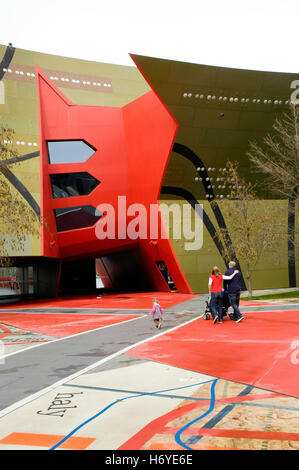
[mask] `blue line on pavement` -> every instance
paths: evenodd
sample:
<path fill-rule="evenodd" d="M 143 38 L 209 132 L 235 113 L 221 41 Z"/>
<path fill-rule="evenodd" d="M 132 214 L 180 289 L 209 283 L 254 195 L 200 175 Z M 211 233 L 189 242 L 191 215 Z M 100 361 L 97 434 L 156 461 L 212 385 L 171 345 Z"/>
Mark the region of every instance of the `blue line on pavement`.
<path fill-rule="evenodd" d="M 215 379 L 212 383 L 211 388 L 211 393 L 210 406 L 208 410 L 203 414 L 197 418 L 187 424 L 180 429 L 175 435 L 175 439 L 177 443 L 183 447 L 188 450 L 194 450 L 185 443 L 181 441 L 181 434 L 189 427 L 193 424 L 206 416 L 213 411 L 215 404 L 215 388 L 216 384 L 219 379 Z"/>
<path fill-rule="evenodd" d="M 86 425 L 93 420 L 100 416 L 114 405 L 123 401 L 133 398 L 135 398 L 143 396 L 153 396 L 159 393 L 165 392 L 169 392 L 174 390 L 178 390 L 188 388 L 205 384 L 210 382 L 213 380 L 209 380 L 207 381 L 198 383 L 190 385 L 163 390 L 157 391 L 158 392 L 139 393 L 136 395 L 116 400 L 108 405 L 99 412 L 78 426 L 66 436 L 51 448 L 48 450 L 54 450 L 56 449 L 80 429 Z"/>
<path fill-rule="evenodd" d="M 244 401 L 244 402 L 235 403 L 235 406 L 244 406 L 266 408 L 279 409 L 289 411 L 299 411 L 299 407 L 283 406 L 274 404 L 258 403 L 248 402 Z M 64 384 L 63 387 L 69 387 L 74 388 L 72 387 L 94 390 L 102 391 L 106 391 L 136 394 L 145 392 L 141 392 L 119 389 L 115 389 L 102 387 L 90 386 L 74 384 Z M 209 398 L 190 397 L 177 395 L 159 394 L 158 392 L 154 395 L 166 398 L 182 399 L 186 400 L 197 401 L 207 401 Z"/>
<path fill-rule="evenodd" d="M 220 421 L 231 411 L 233 410 L 236 405 L 237 404 L 230 404 L 225 407 L 215 416 L 202 427 L 206 428 L 211 429 Z M 198 442 L 204 436 L 192 436 L 185 442 L 188 444 L 194 444 Z M 237 395 L 240 396 L 245 396 L 250 393 L 250 391 L 255 387 L 251 386 L 247 386 Z"/>

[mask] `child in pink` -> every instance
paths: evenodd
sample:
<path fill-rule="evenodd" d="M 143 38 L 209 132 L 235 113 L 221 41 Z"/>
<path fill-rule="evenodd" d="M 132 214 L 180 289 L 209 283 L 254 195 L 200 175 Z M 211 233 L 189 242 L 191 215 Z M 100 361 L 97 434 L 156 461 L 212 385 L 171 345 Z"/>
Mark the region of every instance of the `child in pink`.
<path fill-rule="evenodd" d="M 162 324 L 163 310 L 159 303 L 158 303 L 157 299 L 154 299 L 153 302 L 153 307 L 151 312 L 149 313 L 154 316 L 153 317 L 154 323 L 155 321 L 156 328 L 161 329 Z"/>

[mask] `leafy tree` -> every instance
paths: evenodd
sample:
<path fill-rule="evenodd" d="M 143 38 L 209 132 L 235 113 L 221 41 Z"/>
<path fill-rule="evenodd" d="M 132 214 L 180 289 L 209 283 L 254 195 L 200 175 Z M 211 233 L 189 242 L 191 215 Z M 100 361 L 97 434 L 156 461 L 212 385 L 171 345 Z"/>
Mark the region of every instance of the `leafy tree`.
<path fill-rule="evenodd" d="M 227 224 L 226 230 L 221 228 L 216 231 L 216 236 L 223 246 L 223 252 L 222 254 L 226 261 L 233 259 L 232 248 L 237 259 L 245 264 L 246 268 L 246 276 L 248 292 L 250 298 L 252 295 L 252 272 L 266 251 L 270 250 L 273 252 L 279 245 L 281 241 L 285 236 L 280 215 L 280 208 L 276 207 L 271 207 L 271 212 L 268 205 L 265 201 L 258 198 L 255 186 L 253 183 L 244 180 L 240 175 L 238 170 L 239 162 L 232 162 L 228 161 L 224 171 L 225 179 L 224 183 L 228 191 L 227 195 L 222 199 L 217 201 L 225 217 Z M 229 238 L 229 234 L 232 240 L 232 245 L 228 244 Z"/>
<path fill-rule="evenodd" d="M 264 145 L 260 146 L 255 142 L 250 143 L 248 155 L 251 161 L 259 172 L 261 172 L 264 176 L 262 183 L 263 188 L 270 194 L 288 200 L 288 240 L 289 262 L 289 269 L 290 287 L 296 287 L 295 260 L 295 249 L 296 237 L 295 218 L 296 202 L 299 196 L 299 106 L 291 102 L 289 111 L 283 114 L 281 118 L 275 120 L 273 127 L 273 135 L 267 135 L 264 140 Z"/>
<path fill-rule="evenodd" d="M 10 254 L 17 249 L 19 251 L 24 248 L 27 235 L 39 236 L 39 219 L 32 209 L 13 186 L 9 182 L 7 178 L 11 171 L 15 166 L 20 164 L 19 160 L 19 156 L 16 150 L 15 151 L 12 144 L 15 134 L 15 130 L 2 126 L 0 128 L 0 234 L 0 265 L 7 265 L 10 261 Z"/>

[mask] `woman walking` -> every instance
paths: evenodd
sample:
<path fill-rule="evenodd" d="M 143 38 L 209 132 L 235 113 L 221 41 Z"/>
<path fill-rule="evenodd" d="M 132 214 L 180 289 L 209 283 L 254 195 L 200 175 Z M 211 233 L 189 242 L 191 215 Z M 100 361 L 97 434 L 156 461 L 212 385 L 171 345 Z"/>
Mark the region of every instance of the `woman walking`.
<path fill-rule="evenodd" d="M 211 309 L 214 325 L 218 321 L 222 324 L 222 311 L 223 295 L 222 280 L 230 280 L 240 271 L 236 270 L 231 276 L 223 275 L 221 274 L 220 269 L 216 266 L 214 266 L 210 275 L 209 280 L 208 286 L 209 292 L 211 299 Z"/>

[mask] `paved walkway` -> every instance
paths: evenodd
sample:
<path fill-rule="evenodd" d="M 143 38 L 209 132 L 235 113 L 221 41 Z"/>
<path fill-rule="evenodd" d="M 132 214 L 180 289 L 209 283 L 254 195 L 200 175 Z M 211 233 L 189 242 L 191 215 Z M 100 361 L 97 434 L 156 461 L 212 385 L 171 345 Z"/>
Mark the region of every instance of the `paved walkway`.
<path fill-rule="evenodd" d="M 282 316 L 286 327 L 288 323 L 287 311 L 294 316 L 299 306 L 259 305 L 242 307 L 245 317 L 244 323 L 233 324 L 227 317 L 222 326 L 198 318 L 204 313 L 206 296 L 199 296 L 165 309 L 165 319 L 162 330 L 155 329 L 151 317 L 145 315 L 149 310 L 138 309 L 133 311 L 118 309 L 81 308 L 64 306 L 60 308 L 40 307 L 1 309 L 0 316 L 10 314 L 12 320 L 17 312 L 35 325 L 47 313 L 49 325 L 63 317 L 60 329 L 70 333 L 72 325 L 89 325 L 92 318 L 99 320 L 107 314 L 122 322 L 89 331 L 66 337 L 47 337 L 48 342 L 38 345 L 17 344 L 4 347 L 8 354 L 0 368 L 1 379 L 0 396 L 0 449 L 136 449 L 159 450 L 210 449 L 299 449 L 298 399 L 278 393 L 274 389 L 263 390 L 247 383 L 238 383 L 237 369 L 232 364 L 230 369 L 236 371 L 236 382 L 222 377 L 221 360 L 211 361 L 220 370 L 208 372 L 202 368 L 205 351 L 203 339 L 209 340 L 213 348 L 221 347 L 231 338 L 233 344 L 247 346 L 242 331 L 251 331 L 254 341 L 260 328 L 254 328 L 255 323 L 267 322 L 271 339 L 274 325 L 270 311 Z M 196 364 L 196 368 L 184 365 L 184 354 L 174 358 L 174 363 L 169 363 L 169 357 L 182 347 L 186 347 Z M 26 338 L 30 332 L 13 329 L 14 338 Z M 143 358 L 132 354 L 132 346 L 143 347 Z M 272 345 L 268 343 L 268 355 L 270 358 Z M 193 423 L 185 432 L 186 423 Z M 195 351 L 198 346 L 202 348 L 200 354 Z M 149 357 L 154 352 L 155 360 Z M 295 360 L 297 352 L 293 350 Z M 131 313 L 131 320 L 126 319 Z"/>
<path fill-rule="evenodd" d="M 82 334 L 67 337 L 60 340 L 53 341 L 12 354 L 5 358 L 5 363 L 0 366 L 1 376 L 0 399 L 0 414 L 8 407 L 19 401 L 27 399 L 32 395 L 61 381 L 112 355 L 141 341 L 147 340 L 151 337 L 159 334 L 188 321 L 197 316 L 197 313 L 179 313 L 169 314 L 165 310 L 165 319 L 162 330 L 153 329 L 152 319 L 145 315 L 149 312 L 138 310 L 139 318 L 108 327 L 86 332 Z M 111 314 L 110 311 L 98 311 L 98 315 Z M 117 315 L 127 314 L 127 311 L 117 313 Z M 76 313 L 82 314 L 82 310 Z"/>

